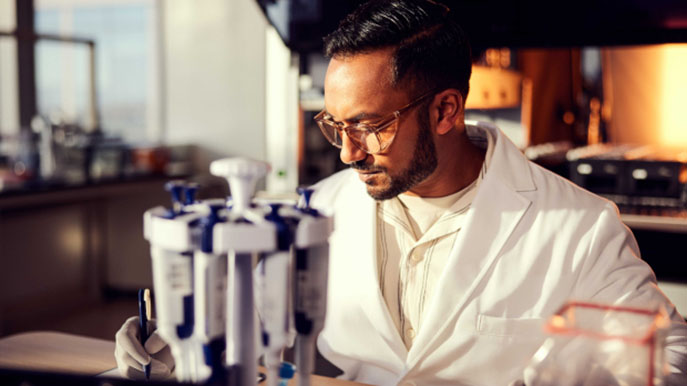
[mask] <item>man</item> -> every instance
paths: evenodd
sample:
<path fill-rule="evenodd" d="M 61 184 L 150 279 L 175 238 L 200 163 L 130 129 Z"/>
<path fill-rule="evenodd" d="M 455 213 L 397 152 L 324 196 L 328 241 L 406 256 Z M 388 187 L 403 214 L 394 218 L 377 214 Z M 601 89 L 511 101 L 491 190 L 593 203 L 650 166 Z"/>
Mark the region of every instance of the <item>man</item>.
<path fill-rule="evenodd" d="M 569 299 L 644 307 L 664 305 L 673 319 L 666 349 L 673 384 L 684 384 L 687 367 L 687 326 L 656 285 L 652 271 L 640 258 L 635 239 L 619 219 L 616 206 L 527 161 L 497 128 L 487 125 L 471 125 L 464 123 L 464 106 L 468 91 L 471 62 L 469 44 L 445 7 L 432 1 L 385 0 L 366 3 L 347 18 L 325 41 L 326 53 L 331 59 L 325 81 L 325 110 L 315 118 L 330 143 L 341 148 L 340 159 L 351 167 L 316 184 L 312 205 L 334 215 L 335 231 L 331 238 L 328 311 L 325 329 L 317 340 L 321 354 L 344 372 L 344 378 L 372 384 L 440 385 L 444 384 L 505 385 L 522 378 L 528 361 L 544 340 L 541 325 Z"/>

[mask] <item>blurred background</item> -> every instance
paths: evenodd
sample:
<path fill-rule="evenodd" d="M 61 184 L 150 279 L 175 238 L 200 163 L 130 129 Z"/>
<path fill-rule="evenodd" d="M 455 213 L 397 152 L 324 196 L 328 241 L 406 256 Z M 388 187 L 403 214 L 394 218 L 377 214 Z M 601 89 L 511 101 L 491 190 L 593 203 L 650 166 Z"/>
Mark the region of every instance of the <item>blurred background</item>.
<path fill-rule="evenodd" d="M 163 183 L 180 178 L 200 182 L 199 198 L 227 196 L 226 183 L 207 175 L 210 161 L 226 156 L 245 156 L 270 162 L 273 169 L 259 188 L 272 195 L 286 194 L 343 168 L 336 150 L 323 139 L 312 119 L 323 107 L 323 84 L 327 61 L 321 54 L 322 38 L 361 1 L 283 0 L 0 0 L 0 336 L 36 329 L 57 330 L 110 339 L 126 317 L 136 313 L 135 291 L 152 285 L 148 244 L 143 238 L 142 215 L 147 208 L 170 203 Z M 661 286 L 685 316 L 687 310 L 687 198 L 687 2 L 674 0 L 577 1 L 573 2 L 445 0 L 472 41 L 474 67 L 466 118 L 494 121 L 530 159 L 617 203 L 624 221 L 638 238 L 643 258 L 654 268 Z"/>

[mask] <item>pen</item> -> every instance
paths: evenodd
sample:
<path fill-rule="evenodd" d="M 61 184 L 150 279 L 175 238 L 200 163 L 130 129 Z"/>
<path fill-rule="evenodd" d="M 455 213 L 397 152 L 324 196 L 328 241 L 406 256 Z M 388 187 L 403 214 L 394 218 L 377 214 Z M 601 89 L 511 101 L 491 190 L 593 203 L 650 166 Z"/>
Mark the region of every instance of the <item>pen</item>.
<path fill-rule="evenodd" d="M 147 289 L 140 289 L 138 293 L 139 317 L 139 323 L 141 334 L 141 343 L 143 346 L 148 338 L 148 321 L 150 320 L 152 312 L 151 311 L 150 290 L 146 288 Z M 150 379 L 151 363 L 150 363 L 143 366 L 144 372 L 146 379 Z"/>

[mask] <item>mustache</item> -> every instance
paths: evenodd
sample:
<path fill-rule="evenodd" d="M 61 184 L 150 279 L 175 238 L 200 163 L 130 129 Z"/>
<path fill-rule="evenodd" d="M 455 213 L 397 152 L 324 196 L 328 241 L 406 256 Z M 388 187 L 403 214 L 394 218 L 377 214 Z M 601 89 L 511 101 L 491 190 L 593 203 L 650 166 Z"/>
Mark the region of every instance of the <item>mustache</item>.
<path fill-rule="evenodd" d="M 360 160 L 354 162 L 348 165 L 353 169 L 362 171 L 377 172 L 386 172 L 386 168 L 380 166 L 376 166 L 373 164 L 369 164 L 364 161 L 366 160 Z"/>

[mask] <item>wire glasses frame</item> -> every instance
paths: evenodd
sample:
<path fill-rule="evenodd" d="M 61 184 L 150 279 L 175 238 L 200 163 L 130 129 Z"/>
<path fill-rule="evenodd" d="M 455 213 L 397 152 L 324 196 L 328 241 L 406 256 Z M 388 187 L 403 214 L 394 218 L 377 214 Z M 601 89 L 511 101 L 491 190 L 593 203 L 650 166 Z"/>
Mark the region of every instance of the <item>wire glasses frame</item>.
<path fill-rule="evenodd" d="M 342 132 L 346 134 L 351 142 L 357 147 L 368 154 L 377 154 L 387 149 L 392 143 L 395 138 L 397 131 L 397 125 L 395 125 L 403 113 L 417 106 L 425 99 L 435 94 L 433 90 L 424 94 L 397 110 L 372 122 L 360 122 L 347 125 L 345 123 L 333 121 L 324 109 L 313 118 L 315 120 L 326 139 L 334 146 L 341 149 L 343 145 Z M 386 130 L 390 128 L 394 128 L 394 130 Z"/>

